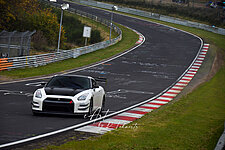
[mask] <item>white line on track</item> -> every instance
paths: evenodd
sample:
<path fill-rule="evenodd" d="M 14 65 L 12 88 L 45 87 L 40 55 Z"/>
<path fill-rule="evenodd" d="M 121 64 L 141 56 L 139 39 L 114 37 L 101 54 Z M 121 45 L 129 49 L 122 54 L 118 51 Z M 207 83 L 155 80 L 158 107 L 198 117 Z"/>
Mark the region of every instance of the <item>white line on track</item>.
<path fill-rule="evenodd" d="M 131 117 L 140 118 L 145 115 L 141 114 L 137 114 L 125 112 L 117 115 L 120 116 L 126 116 Z"/>
<path fill-rule="evenodd" d="M 116 13 L 123 16 L 127 16 L 133 18 L 134 18 L 145 21 L 150 22 L 167 27 L 173 29 L 186 33 L 193 36 L 197 38 L 201 41 L 201 45 L 199 49 L 198 53 L 190 65 L 178 79 L 170 86 L 157 95 L 147 100 L 137 104 L 124 109 L 108 115 L 94 120 L 89 121 L 76 125 L 72 126 L 62 129 L 48 133 L 47 133 L 33 137 L 17 141 L 0 145 L 0 148 L 6 147 L 10 146 L 27 142 L 38 139 L 53 135 L 57 134 L 70 130 L 84 126 L 101 120 L 107 117 L 107 118 L 126 111 L 129 110 L 144 110 L 143 108 L 134 108 L 151 101 L 155 99 L 167 91 L 177 82 L 185 75 L 194 63 L 198 57 L 200 53 L 203 46 L 203 40 L 199 37 L 191 33 L 172 27 L 158 23 L 142 19 L 136 17 L 132 17 L 127 15 Z M 100 64 L 108 62 L 112 60 L 120 57 L 132 51 L 141 45 L 145 42 L 145 37 L 142 35 L 144 38 L 144 39 L 141 44 L 136 46 L 133 48 L 117 56 L 105 61 L 89 66 L 79 69 L 69 72 L 66 73 L 64 74 L 68 74 L 76 72 L 100 65 Z M 30 81 L 34 80 L 50 78 L 52 76 L 48 76 L 46 77 L 42 77 L 38 78 L 28 79 L 18 81 L 14 81 L 1 83 L 0 84 L 8 84 L 12 83 Z M 150 109 L 145 109 L 145 111 L 149 112 L 153 110 Z M 201 57 L 205 57 L 205 55 L 201 55 Z M 134 31 L 137 31 L 133 29 L 131 29 Z M 132 28 L 126 27 L 130 29 Z"/>
<path fill-rule="evenodd" d="M 73 129 L 77 128 L 93 123 L 97 121 L 99 121 L 107 117 L 109 117 L 118 114 L 127 110 L 129 108 L 122 110 L 121 110 L 108 115 L 94 120 L 89 121 L 79 124 L 71 126 L 66 128 L 51 132 L 40 135 L 34 137 L 28 138 L 21 140 L 0 145 L 0 148 L 6 147 L 10 146 L 27 142 L 38 139 L 53 135 L 57 134 Z M 145 37 L 139 32 L 138 32 L 135 30 L 128 27 L 125 28 L 127 28 L 134 31 L 134 32 L 138 33 L 143 36 L 143 40 L 142 43 L 139 44 L 129 50 L 126 51 L 116 56 L 109 59 L 95 64 L 90 66 L 85 67 L 78 69 L 62 74 L 62 75 L 67 74 L 73 73 L 76 72 L 90 68 L 100 65 L 107 62 L 111 61 L 120 57 L 134 50 L 140 46 L 145 42 Z M 30 79 L 28 79 L 16 81 L 7 82 L 1 83 L 0 84 L 9 84 L 13 83 L 24 82 L 36 80 L 49 78 L 52 76 L 48 76 L 46 77 L 42 77 Z M 129 107 L 130 110 L 133 107 Z"/>

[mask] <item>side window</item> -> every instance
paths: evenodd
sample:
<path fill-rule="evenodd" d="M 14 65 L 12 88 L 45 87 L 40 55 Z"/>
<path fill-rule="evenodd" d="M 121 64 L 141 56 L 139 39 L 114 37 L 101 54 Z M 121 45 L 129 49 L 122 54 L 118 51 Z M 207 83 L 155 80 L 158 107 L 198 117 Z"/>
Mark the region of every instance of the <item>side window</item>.
<path fill-rule="evenodd" d="M 96 81 L 92 79 L 92 87 L 94 87 L 98 86 L 97 82 Z"/>

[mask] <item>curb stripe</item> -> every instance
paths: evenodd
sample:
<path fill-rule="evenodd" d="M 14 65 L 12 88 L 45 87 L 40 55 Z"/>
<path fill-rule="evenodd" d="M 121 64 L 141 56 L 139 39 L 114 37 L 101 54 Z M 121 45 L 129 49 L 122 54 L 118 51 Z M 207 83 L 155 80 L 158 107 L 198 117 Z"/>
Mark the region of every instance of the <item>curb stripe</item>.
<path fill-rule="evenodd" d="M 161 101 L 155 100 L 151 101 L 152 103 L 161 104 L 167 104 L 168 102 Z"/>
<path fill-rule="evenodd" d="M 173 90 L 171 89 L 167 92 L 172 92 L 177 94 L 181 92 L 178 90 Z"/>
<path fill-rule="evenodd" d="M 103 134 L 109 131 L 113 130 L 113 128 L 108 128 L 93 126 L 90 125 L 86 126 L 79 128 L 79 131 L 88 132 L 100 134 Z"/>
<path fill-rule="evenodd" d="M 159 106 L 164 105 L 166 104 L 160 103 L 151 102 L 146 104 L 158 105 L 161 105 Z"/>
<path fill-rule="evenodd" d="M 174 96 L 171 96 L 163 95 L 160 97 L 167 98 L 174 98 Z"/>
<path fill-rule="evenodd" d="M 205 61 L 203 60 L 206 58 L 200 57 L 198 58 L 197 59 L 197 60 L 201 61 Z"/>
<path fill-rule="evenodd" d="M 191 79 L 182 78 L 180 81 L 190 81 Z"/>
<path fill-rule="evenodd" d="M 182 89 L 176 88 L 175 89 L 174 87 L 170 89 L 173 90 L 181 92 Z"/>
<path fill-rule="evenodd" d="M 143 35 L 139 34 L 141 33 L 136 32 L 139 36 L 139 40 L 135 43 L 138 44 L 142 43 L 144 39 Z"/>
<path fill-rule="evenodd" d="M 139 106 L 139 108 L 152 109 L 157 109 L 157 107 L 153 107 L 143 106 Z"/>
<path fill-rule="evenodd" d="M 157 108 L 161 106 L 160 105 L 156 105 L 147 103 L 141 106 L 149 107 L 153 107 Z"/>
<path fill-rule="evenodd" d="M 192 77 L 188 76 L 185 76 L 181 79 L 190 79 L 191 81 Z"/>
<path fill-rule="evenodd" d="M 177 95 L 178 91 L 174 91 L 170 90 L 167 92 L 165 93 Z"/>
<path fill-rule="evenodd" d="M 125 112 L 117 115 L 120 116 L 126 116 L 131 117 L 140 118 L 144 115 L 142 114 L 137 114 Z"/>
<path fill-rule="evenodd" d="M 177 87 L 183 87 L 187 86 L 187 83 L 181 82 L 178 83 L 174 86 Z"/>
<path fill-rule="evenodd" d="M 122 120 L 133 121 L 139 118 L 134 117 L 124 116 L 117 116 L 119 115 L 112 117 L 112 119 L 117 119 Z"/>
<path fill-rule="evenodd" d="M 197 72 L 188 71 L 188 75 L 189 74 L 195 75 L 196 73 Z"/>
<path fill-rule="evenodd" d="M 96 122 L 98 123 L 91 124 L 90 126 L 94 126 L 104 128 L 114 128 L 115 129 L 120 127 L 124 125 L 120 124 L 116 124 L 110 123 L 98 122 Z"/>
<path fill-rule="evenodd" d="M 201 67 L 197 66 L 192 66 L 192 68 L 198 68 L 199 69 Z"/>
<path fill-rule="evenodd" d="M 178 94 L 174 93 L 176 94 L 172 93 L 174 94 L 166 92 L 164 95 L 174 97 Z"/>
<path fill-rule="evenodd" d="M 205 58 L 205 55 L 199 55 L 199 58 Z"/>
<path fill-rule="evenodd" d="M 137 107 L 130 110 L 140 111 L 147 112 L 151 112 L 151 110 L 149 109 Z"/>
<path fill-rule="evenodd" d="M 93 121 L 88 121 L 84 123 L 80 123 L 82 124 L 72 126 L 59 130 L 44 134 L 30 138 L 14 142 L 9 143 L 2 145 L 0 145 L 0 147 L 4 147 L 13 145 L 20 144 L 26 142 L 32 141 L 33 140 L 42 138 L 48 136 L 53 135 L 67 131 L 73 129 L 78 129 L 78 131 L 80 126 L 83 126 L 83 131 L 86 132 L 84 129 L 84 128 L 88 129 L 89 127 L 89 131 L 93 131 L 93 133 L 97 133 L 104 134 L 105 132 L 113 130 L 113 129 L 108 128 L 104 128 L 96 127 L 88 125 L 86 124 L 92 123 L 96 120 L 92 120 Z M 107 115 L 106 117 L 109 117 L 119 113 L 127 111 L 127 110 L 132 111 L 133 111 L 136 109 L 141 109 L 139 108 L 134 108 L 135 107 L 142 104 L 146 102 L 146 103 L 150 101 L 157 101 L 157 99 L 156 97 L 160 96 L 160 94 L 164 92 L 172 89 L 171 86 L 156 96 L 147 100 L 132 106 L 118 111 L 114 113 Z M 189 66 L 189 68 L 198 57 L 199 59 L 199 55 L 202 50 L 203 44 L 203 43 L 202 39 L 195 35 L 185 31 L 182 32 L 188 33 L 188 34 L 198 38 L 201 42 L 201 45 L 198 53 L 192 62 L 193 63 Z M 179 78 L 178 80 L 185 74 L 187 73 L 187 69 Z M 204 47 L 209 47 L 209 44 L 204 44 Z M 95 119 L 98 120 L 103 119 L 104 117 L 103 118 Z M 177 28 L 174 28 L 170 27 L 170 28 L 175 29 Z M 203 55 L 203 59 L 205 56 L 206 55 Z M 77 71 L 73 71 L 71 72 L 75 72 Z M 128 110 L 131 109 L 132 108 L 134 109 L 130 110 Z M 150 109 L 149 113 L 151 111 Z M 83 125 L 87 125 L 88 126 L 86 126 Z M 165 26 L 164 24 L 163 26 Z M 178 28 L 177 30 L 179 30 Z M 182 31 L 181 29 L 180 31 Z"/>
<path fill-rule="evenodd" d="M 131 110 L 126 112 L 131 113 L 140 114 L 144 114 L 149 113 L 144 111 Z"/>
<path fill-rule="evenodd" d="M 187 76 L 192 77 L 195 75 L 191 74 L 185 74 L 186 78 Z"/>
<path fill-rule="evenodd" d="M 170 102 L 170 100 L 168 100 L 156 99 L 158 101 L 166 102 Z"/>
<path fill-rule="evenodd" d="M 198 69 L 194 68 L 191 68 L 190 71 L 196 71 L 197 73 Z"/>
<path fill-rule="evenodd" d="M 107 123 L 120 124 L 127 124 L 131 122 L 131 121 L 124 120 L 114 119 L 110 118 L 102 121 L 100 122 Z"/>
<path fill-rule="evenodd" d="M 173 90 L 181 91 L 185 86 L 180 86 L 180 87 L 176 85 L 175 85 L 170 89 Z"/>
<path fill-rule="evenodd" d="M 161 97 L 160 95 L 160 97 L 156 99 L 161 100 L 167 100 L 171 101 L 173 99 L 171 98 Z"/>
<path fill-rule="evenodd" d="M 203 61 L 196 60 L 196 62 L 203 63 Z"/>
<path fill-rule="evenodd" d="M 123 113 L 110 118 L 111 119 L 104 120 L 93 124 L 88 126 L 98 127 L 102 127 L 115 129 L 140 118 L 147 113 L 148 113 L 166 104 L 174 99 L 177 95 L 177 94 L 181 92 L 183 88 L 187 86 L 199 69 L 202 64 L 206 54 L 208 50 L 208 44 L 204 44 L 204 45 L 198 56 L 184 75 L 180 79 L 180 80 L 176 82 L 173 86 L 160 96 L 156 98 L 151 101 L 144 104 L 140 106 L 127 111 Z M 91 132 L 90 128 L 85 132 Z M 98 131 L 93 131 L 98 133 L 100 129 L 99 128 Z"/>

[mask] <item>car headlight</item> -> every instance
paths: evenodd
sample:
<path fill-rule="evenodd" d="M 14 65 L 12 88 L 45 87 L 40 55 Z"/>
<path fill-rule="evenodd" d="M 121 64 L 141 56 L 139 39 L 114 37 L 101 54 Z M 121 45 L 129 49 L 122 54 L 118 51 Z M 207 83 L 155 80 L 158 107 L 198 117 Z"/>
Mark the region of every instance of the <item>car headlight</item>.
<path fill-rule="evenodd" d="M 37 98 L 42 98 L 42 95 L 41 90 L 37 90 L 35 96 Z"/>
<path fill-rule="evenodd" d="M 88 93 L 84 93 L 86 94 L 82 94 L 82 95 L 78 97 L 78 101 L 81 101 L 86 100 L 86 99 L 88 95 Z"/>

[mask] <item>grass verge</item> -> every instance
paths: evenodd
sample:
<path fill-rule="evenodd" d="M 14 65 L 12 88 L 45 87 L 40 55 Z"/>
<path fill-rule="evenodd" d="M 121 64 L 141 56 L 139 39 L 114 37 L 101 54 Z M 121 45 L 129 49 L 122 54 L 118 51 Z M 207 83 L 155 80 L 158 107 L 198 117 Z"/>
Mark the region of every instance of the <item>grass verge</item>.
<path fill-rule="evenodd" d="M 65 150 L 72 149 L 93 149 L 91 150 L 98 149 L 138 149 L 136 150 L 150 149 L 213 149 L 219 137 L 223 130 L 223 123 L 225 115 L 224 103 L 225 103 L 224 95 L 225 87 L 225 81 L 220 78 L 224 78 L 225 68 L 223 67 L 214 77 L 210 82 L 205 83 L 191 93 L 172 104 L 166 105 L 155 111 L 146 115 L 142 118 L 128 125 L 134 127 L 136 123 L 137 127 L 132 129 L 130 128 L 115 130 L 97 138 L 92 138 L 82 141 L 72 141 L 60 146 L 49 146 L 45 149 Z"/>
<path fill-rule="evenodd" d="M 92 138 L 82 141 L 72 141 L 59 146 L 49 146 L 44 149 L 58 149 L 62 150 L 67 149 L 138 149 L 147 149 L 214 149 L 218 139 L 223 131 L 224 127 L 225 115 L 225 66 L 223 65 L 212 79 L 202 84 L 192 92 L 175 101 L 168 104 L 155 111 L 146 115 L 142 118 L 128 125 L 127 127 L 133 127 L 137 124 L 137 128 L 130 129 L 130 128 L 115 130 L 97 138 Z M 199 29 L 186 27 L 184 26 L 167 23 L 161 21 L 143 18 L 144 19 L 175 27 L 195 34 L 203 38 L 205 42 L 210 44 L 216 49 L 218 53 L 222 54 L 224 64 L 225 40 L 225 36 L 213 33 Z"/>
<path fill-rule="evenodd" d="M 79 58 L 73 59 L 73 58 L 66 60 L 46 65 L 47 66 L 42 66 L 35 68 L 31 68 L 17 69 L 9 71 L 4 71 L 0 72 L 0 76 L 5 76 L 9 78 L 15 79 L 22 78 L 31 77 L 35 76 L 46 75 L 55 73 L 60 72 L 67 70 L 76 68 L 91 64 L 111 57 L 128 49 L 134 46 L 139 37 L 136 33 L 129 29 L 123 26 L 119 25 L 116 25 L 122 30 L 123 34 L 123 38 L 121 41 L 114 45 L 107 48 L 103 49 L 87 54 L 77 57 Z"/>
<path fill-rule="evenodd" d="M 91 30 L 99 30 L 102 38 L 103 38 L 103 41 L 105 41 L 109 39 L 109 27 L 106 26 L 100 23 L 86 17 L 80 16 L 75 13 L 71 12 L 66 12 L 65 15 L 72 16 L 76 17 L 79 21 L 87 26 L 89 26 L 93 29 Z M 112 34 L 112 38 L 116 38 L 118 36 L 116 32 L 113 31 Z"/>

